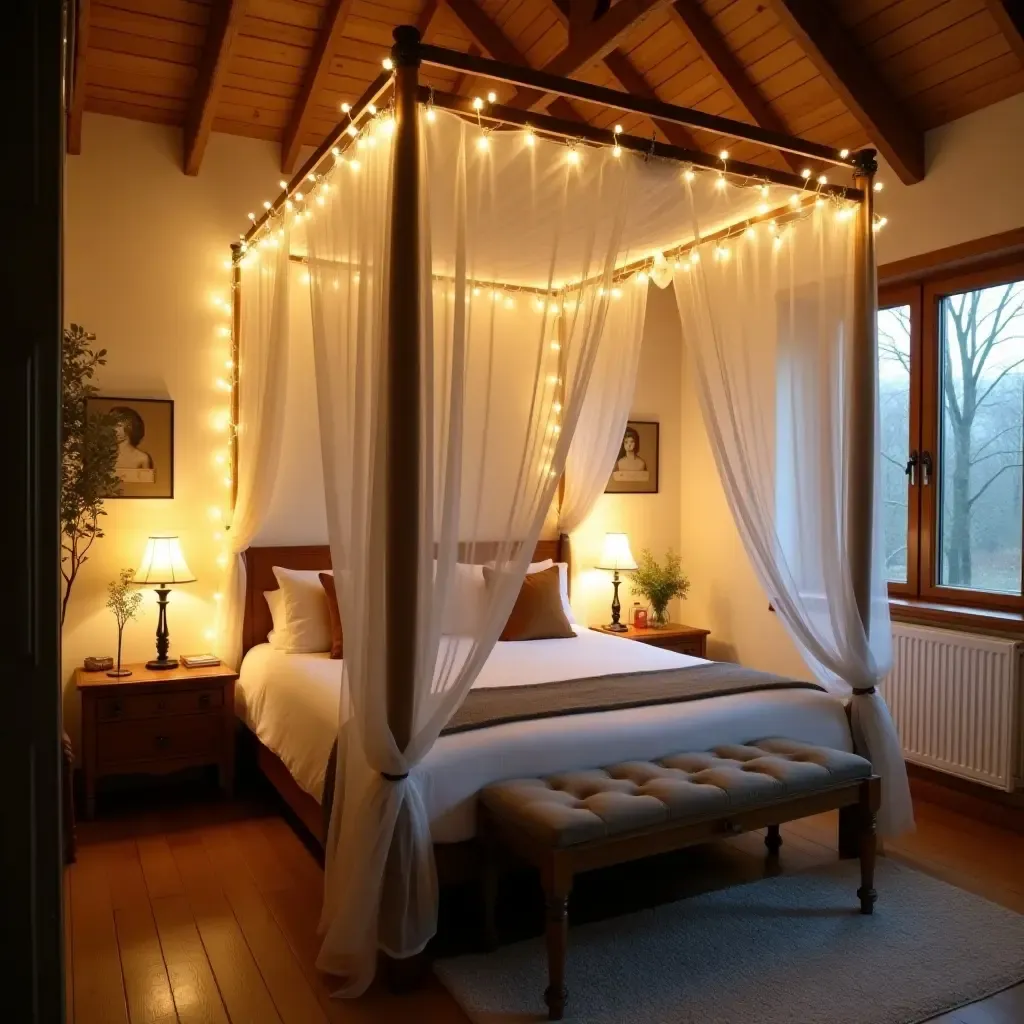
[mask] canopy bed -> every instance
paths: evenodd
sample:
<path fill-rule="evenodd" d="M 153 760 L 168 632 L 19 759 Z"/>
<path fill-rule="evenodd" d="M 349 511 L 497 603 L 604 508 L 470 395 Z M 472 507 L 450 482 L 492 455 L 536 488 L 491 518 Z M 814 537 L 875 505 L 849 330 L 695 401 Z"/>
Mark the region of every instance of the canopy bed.
<path fill-rule="evenodd" d="M 235 498 L 223 632 L 226 656 L 242 664 L 243 717 L 264 736 L 303 703 L 299 692 L 329 694 L 326 731 L 311 711 L 302 727 L 337 744 L 337 769 L 329 806 L 321 968 L 344 979 L 340 994 L 357 995 L 370 982 L 378 949 L 400 959 L 421 952 L 436 927 L 437 887 L 433 843 L 471 838 L 475 792 L 503 776 L 551 772 L 776 734 L 866 755 L 883 781 L 880 832 L 899 832 L 913 822 L 898 740 L 877 687 L 891 660 L 887 605 L 878 538 L 873 153 L 839 151 L 718 117 L 426 45 L 412 27 L 400 27 L 384 72 L 234 248 Z M 546 587 L 568 612 L 567 571 L 536 562 L 538 538 L 557 493 L 558 528 L 571 532 L 600 495 L 628 415 L 649 282 L 674 291 L 717 467 L 749 555 L 789 632 L 827 693 L 788 682 L 719 680 L 717 690 L 690 694 L 683 672 L 728 675 L 697 660 L 573 628 L 523 644 L 506 636 L 526 589 Z M 307 265 L 329 550 L 253 548 L 281 457 L 282 380 L 287 374 L 289 263 L 295 258 Z M 852 185 L 832 182 L 818 169 L 795 175 L 675 146 L 528 111 L 537 89 L 796 154 L 852 177 Z M 327 570 L 339 611 L 338 658 L 282 661 L 266 642 L 282 569 Z M 523 701 L 612 678 L 626 696 L 542 714 L 509 713 L 462 730 L 468 709 L 514 689 Z M 509 101 L 463 99 L 420 86 L 420 64 L 452 68 L 516 88 Z M 317 757 L 288 769 L 312 800 L 320 784 Z M 646 704 L 628 696 L 629 683 L 654 687 Z M 288 759 L 286 728 L 278 730 L 278 760 Z M 670 701 L 655 693 L 661 678 L 676 687 Z"/>

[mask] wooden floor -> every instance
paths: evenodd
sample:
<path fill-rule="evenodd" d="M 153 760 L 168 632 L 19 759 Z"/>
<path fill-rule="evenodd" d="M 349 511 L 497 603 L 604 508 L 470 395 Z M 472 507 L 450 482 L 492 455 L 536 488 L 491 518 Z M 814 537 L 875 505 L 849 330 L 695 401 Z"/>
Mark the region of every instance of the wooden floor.
<path fill-rule="evenodd" d="M 322 869 L 268 797 L 225 803 L 179 797 L 143 811 L 112 811 L 99 821 L 79 825 L 79 861 L 67 870 L 65 892 L 67 1019 L 78 1024 L 322 1024 L 328 1020 L 345 1024 L 466 1024 L 466 1017 L 433 978 L 411 995 L 394 995 L 377 988 L 358 1001 L 331 1000 L 329 983 L 314 970 Z M 894 845 L 888 855 L 1024 913 L 1024 836 L 966 819 L 934 805 L 918 804 L 918 833 Z M 573 920 L 582 921 L 756 877 L 763 871 L 761 838 L 753 834 L 657 859 L 641 871 L 617 869 L 617 878 L 583 876 L 574 893 Z M 827 815 L 783 827 L 782 870 L 797 871 L 834 859 L 835 817 Z M 943 1024 L 1020 1024 L 1024 1019 L 1024 984 L 991 998 L 934 1019 Z M 539 931 L 541 908 L 532 878 L 511 879 L 501 907 L 507 939 Z M 459 924 L 441 920 L 447 943 L 456 948 L 465 940 Z M 448 917 L 461 918 L 457 898 Z"/>

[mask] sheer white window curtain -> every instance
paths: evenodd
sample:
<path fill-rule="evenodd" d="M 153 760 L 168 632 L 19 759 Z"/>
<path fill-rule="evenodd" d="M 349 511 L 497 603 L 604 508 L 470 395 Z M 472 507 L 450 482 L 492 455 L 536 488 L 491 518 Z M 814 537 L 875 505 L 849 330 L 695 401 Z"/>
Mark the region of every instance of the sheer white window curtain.
<path fill-rule="evenodd" d="M 851 441 L 848 383 L 852 350 L 856 215 L 825 204 L 775 232 L 765 226 L 731 240 L 700 245 L 698 260 L 675 269 L 673 277 L 685 345 L 695 377 L 703 416 L 724 490 L 747 552 L 786 629 L 820 681 L 839 694 L 878 686 L 891 666 L 891 636 L 882 550 L 879 485 L 875 485 L 873 554 L 869 630 L 864 629 L 854 589 L 849 516 L 860 496 L 850 492 L 847 471 Z M 898 737 L 880 692 L 853 696 L 851 710 L 855 742 L 884 780 L 879 829 L 883 835 L 895 835 L 914 826 L 908 782 Z"/>
<path fill-rule="evenodd" d="M 385 369 L 392 123 L 380 117 L 327 179 L 323 206 L 309 223 L 313 326 L 329 535 L 346 637 L 337 783 L 327 846 L 320 968 L 342 978 L 341 995 L 359 995 L 372 979 L 377 948 L 399 958 L 421 951 L 436 927 L 437 890 L 430 831 L 416 768 L 468 691 L 506 622 L 551 500 L 581 411 L 609 308 L 632 285 L 612 286 L 636 161 L 615 159 L 610 150 L 587 150 L 580 161 L 568 161 L 565 146 L 509 132 L 490 133 L 441 111 L 428 122 L 421 110 L 421 292 L 421 339 L 419 616 L 407 624 L 416 648 L 415 697 L 410 743 L 400 751 L 388 725 L 385 688 L 384 593 L 387 558 L 384 479 L 388 449 Z M 486 560 L 504 569 L 491 586 L 468 564 Z M 554 287 L 576 280 L 588 283 L 560 300 Z M 508 243 L 529 235 L 529 248 Z M 536 292 L 509 285 L 539 285 Z"/>
<path fill-rule="evenodd" d="M 230 555 L 226 573 L 220 634 L 220 653 L 223 661 L 236 668 L 240 665 L 246 577 L 243 553 L 254 539 L 270 508 L 280 455 L 288 363 L 289 275 L 290 231 L 284 225 L 258 248 L 251 248 L 242 259 L 241 268 L 239 331 L 244 341 L 239 365 L 233 369 L 237 375 L 238 399 L 236 487 L 235 504 L 226 536 Z"/>

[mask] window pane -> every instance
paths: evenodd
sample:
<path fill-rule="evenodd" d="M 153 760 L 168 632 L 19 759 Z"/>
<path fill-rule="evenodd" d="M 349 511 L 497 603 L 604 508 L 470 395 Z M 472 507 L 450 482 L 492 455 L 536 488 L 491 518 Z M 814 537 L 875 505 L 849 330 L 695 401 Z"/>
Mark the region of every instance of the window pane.
<path fill-rule="evenodd" d="M 939 464 L 940 527 L 938 540 L 939 580 L 942 585 L 1008 594 L 1021 594 L 1022 499 L 1021 490 L 1024 384 L 1024 281 L 948 296 L 941 303 L 941 446 Z"/>
<path fill-rule="evenodd" d="M 887 577 L 890 582 L 907 583 L 908 485 L 905 468 L 909 453 L 910 357 L 911 311 L 909 304 L 880 310 L 878 316 L 880 428 L 881 432 L 883 517 Z"/>

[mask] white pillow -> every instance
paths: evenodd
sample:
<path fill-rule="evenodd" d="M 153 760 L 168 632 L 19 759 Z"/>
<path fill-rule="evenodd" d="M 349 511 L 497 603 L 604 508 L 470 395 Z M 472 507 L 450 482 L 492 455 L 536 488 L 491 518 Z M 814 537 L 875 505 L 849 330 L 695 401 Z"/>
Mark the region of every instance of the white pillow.
<path fill-rule="evenodd" d="M 290 653 L 308 653 L 325 652 L 331 650 L 331 629 L 327 598 L 319 579 L 319 573 L 326 570 L 295 570 L 274 566 L 273 571 L 280 590 L 266 592 L 274 627 L 272 638 L 268 637 L 275 649 Z"/>
<path fill-rule="evenodd" d="M 487 598 L 482 566 L 468 563 L 456 563 L 453 568 L 453 573 L 451 585 L 442 616 L 442 633 L 449 635 L 474 636 L 478 632 Z"/>

